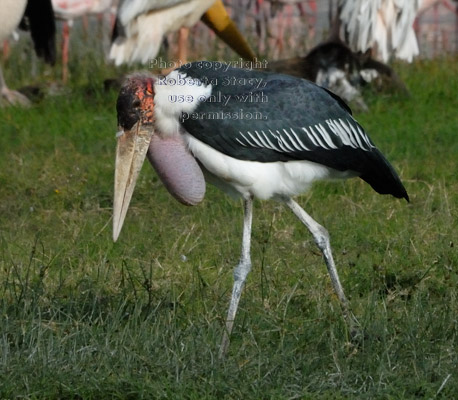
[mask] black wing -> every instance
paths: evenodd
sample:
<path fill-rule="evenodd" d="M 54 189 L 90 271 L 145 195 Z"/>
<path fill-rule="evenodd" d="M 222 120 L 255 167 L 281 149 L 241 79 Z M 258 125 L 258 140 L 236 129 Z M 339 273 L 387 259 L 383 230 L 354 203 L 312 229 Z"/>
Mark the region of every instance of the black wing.
<path fill-rule="evenodd" d="M 342 171 L 348 170 L 355 171 L 379 193 L 389 193 L 397 197 L 408 198 L 406 191 L 393 168 L 373 143 L 363 129 L 351 115 L 349 107 L 336 95 L 308 81 L 290 76 L 257 71 L 221 67 L 220 63 L 201 62 L 182 67 L 179 71 L 213 86 L 210 98 L 200 104 L 194 112 L 183 116 L 181 124 L 193 136 L 217 150 L 229 156 L 243 160 L 265 162 L 308 160 Z"/>

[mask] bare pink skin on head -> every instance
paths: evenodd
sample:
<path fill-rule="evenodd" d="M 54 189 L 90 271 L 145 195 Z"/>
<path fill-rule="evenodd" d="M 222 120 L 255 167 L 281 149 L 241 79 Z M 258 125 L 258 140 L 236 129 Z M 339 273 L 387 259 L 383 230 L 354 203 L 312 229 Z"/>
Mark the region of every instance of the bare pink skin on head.
<path fill-rule="evenodd" d="M 186 147 L 182 139 L 178 137 L 168 138 L 161 138 L 157 135 L 153 135 L 148 150 L 147 156 L 167 190 L 182 204 L 190 206 L 196 205 L 203 200 L 205 193 L 205 180 L 201 169 L 195 159 Z"/>
<path fill-rule="evenodd" d="M 164 137 L 155 125 L 154 107 L 154 77 L 138 75 L 130 77 L 121 91 L 117 105 L 119 125 L 127 132 L 131 132 L 134 126 L 141 126 L 153 130 L 147 154 L 148 159 L 156 171 L 167 190 L 181 203 L 189 206 L 198 204 L 202 201 L 205 194 L 205 182 L 203 174 L 197 162 L 186 146 L 181 136 Z"/>

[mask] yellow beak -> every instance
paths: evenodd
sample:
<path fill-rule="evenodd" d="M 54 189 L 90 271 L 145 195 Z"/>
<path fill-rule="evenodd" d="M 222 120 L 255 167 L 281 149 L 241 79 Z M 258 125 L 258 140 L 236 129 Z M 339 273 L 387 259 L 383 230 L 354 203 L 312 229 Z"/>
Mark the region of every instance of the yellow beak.
<path fill-rule="evenodd" d="M 226 43 L 236 52 L 245 59 L 251 61 L 255 61 L 256 57 L 255 54 L 234 23 L 229 16 L 221 0 L 217 0 L 206 12 L 201 18 L 204 23 L 209 27 Z"/>

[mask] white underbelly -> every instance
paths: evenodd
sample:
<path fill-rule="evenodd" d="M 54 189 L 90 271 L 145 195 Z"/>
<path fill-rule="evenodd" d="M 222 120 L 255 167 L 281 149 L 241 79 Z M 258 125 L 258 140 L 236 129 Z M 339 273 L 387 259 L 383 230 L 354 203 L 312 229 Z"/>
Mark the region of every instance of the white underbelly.
<path fill-rule="evenodd" d="M 317 180 L 340 179 L 356 176 L 355 172 L 349 171 L 342 172 L 310 161 L 295 161 L 266 163 L 240 160 L 222 154 L 185 132 L 184 137 L 191 152 L 200 163 L 203 168 L 207 180 L 227 193 L 233 196 L 240 196 L 244 198 L 251 196 L 261 199 L 268 199 L 294 196 L 307 191 L 312 183 Z"/>

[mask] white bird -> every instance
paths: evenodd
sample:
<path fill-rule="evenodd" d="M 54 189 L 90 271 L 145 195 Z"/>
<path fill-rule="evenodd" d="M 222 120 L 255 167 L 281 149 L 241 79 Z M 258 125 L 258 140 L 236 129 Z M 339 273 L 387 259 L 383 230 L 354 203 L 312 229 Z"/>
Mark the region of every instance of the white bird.
<path fill-rule="evenodd" d="M 116 10 L 116 4 L 118 0 L 52 0 L 53 7 L 56 18 L 63 20 L 62 33 L 62 79 L 64 83 L 68 81 L 68 70 L 70 30 L 73 24 L 73 20 L 87 15 L 96 14 L 101 14 L 110 11 L 115 14 Z"/>
<path fill-rule="evenodd" d="M 340 18 L 343 28 L 348 36 L 348 43 L 353 51 L 365 51 L 372 48 L 376 51 L 376 57 L 387 63 L 391 56 L 411 62 L 414 57 L 420 53 L 413 25 L 417 13 L 423 0 L 347 0 L 341 2 Z"/>
<path fill-rule="evenodd" d="M 55 25 L 50 0 L 0 0 L 0 42 L 8 38 L 19 25 L 22 19 L 25 17 L 26 28 L 30 29 L 35 48 L 37 55 L 44 58 L 47 63 L 54 64 L 55 60 Z M 30 105 L 29 101 L 25 96 L 18 92 L 8 88 L 4 79 L 2 70 L 0 67 L 0 89 L 1 97 L 11 104 L 15 104 Z"/>
<path fill-rule="evenodd" d="M 254 59 L 255 55 L 226 12 L 221 0 L 125 0 L 119 5 L 117 20 L 113 37 L 113 41 L 109 56 L 116 65 L 138 62 L 145 64 L 155 58 L 166 34 L 180 30 L 180 45 L 181 53 L 178 58 L 182 61 L 185 57 L 183 49 L 184 36 L 188 34 L 181 28 L 189 28 L 194 25 L 203 17 L 204 22 L 212 28 L 215 32 L 219 36 L 243 57 L 250 60 Z"/>
<path fill-rule="evenodd" d="M 52 0 L 53 8 L 57 18 L 69 21 L 90 14 L 97 14 L 105 12 L 113 6 L 114 0 Z"/>
<path fill-rule="evenodd" d="M 347 321 L 351 324 L 352 316 L 333 260 L 328 232 L 300 207 L 292 198 L 308 189 L 314 181 L 360 176 L 379 193 L 407 199 L 408 195 L 396 172 L 351 114 L 347 105 L 334 94 L 304 79 L 262 71 L 233 68 L 219 62 L 196 62 L 181 67 L 165 77 L 142 75 L 131 76 L 122 88 L 117 103 L 119 132 L 116 156 L 115 187 L 113 218 L 113 240 L 118 240 L 140 169 L 146 156 L 171 194 L 179 201 L 188 205 L 197 205 L 205 195 L 205 179 L 229 194 L 243 199 L 245 212 L 240 262 L 234 270 L 234 283 L 220 355 L 224 355 L 227 349 L 242 290 L 251 267 L 250 248 L 253 198 L 277 200 L 287 205 L 312 234 L 323 255 L 335 291 L 341 303 Z"/>

